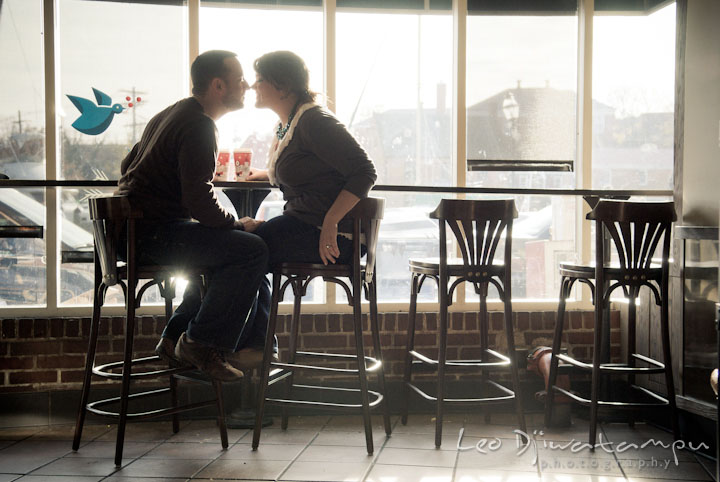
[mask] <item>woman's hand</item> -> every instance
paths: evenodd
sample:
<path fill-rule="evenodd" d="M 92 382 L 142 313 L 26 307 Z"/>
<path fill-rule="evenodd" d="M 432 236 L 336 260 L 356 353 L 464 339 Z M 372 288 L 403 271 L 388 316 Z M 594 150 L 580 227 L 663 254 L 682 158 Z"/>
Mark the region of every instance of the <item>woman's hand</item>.
<path fill-rule="evenodd" d="M 268 181 L 269 179 L 268 175 L 267 170 L 260 169 L 251 167 L 248 175 L 246 179 L 248 181 Z"/>
<path fill-rule="evenodd" d="M 326 219 L 323 224 L 321 230 L 319 242 L 319 251 L 320 257 L 324 264 L 328 266 L 328 263 L 335 263 L 340 254 L 337 242 L 338 229 L 337 224 L 331 222 Z"/>

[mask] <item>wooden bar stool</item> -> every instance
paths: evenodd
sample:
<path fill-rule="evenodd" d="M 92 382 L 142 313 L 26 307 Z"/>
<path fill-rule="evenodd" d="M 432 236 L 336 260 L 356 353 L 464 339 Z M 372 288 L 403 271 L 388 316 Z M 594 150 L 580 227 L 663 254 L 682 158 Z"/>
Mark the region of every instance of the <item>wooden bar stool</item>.
<path fill-rule="evenodd" d="M 190 366 L 161 369 L 154 367 L 160 359 L 157 355 L 133 359 L 133 345 L 135 326 L 135 310 L 139 307 L 143 294 L 152 286 L 157 285 L 165 302 L 166 321 L 172 314 L 172 300 L 174 296 L 174 282 L 171 277 L 179 271 L 178 267 L 153 265 L 139 265 L 137 261 L 136 244 L 136 220 L 142 218 L 142 212 L 132 207 L 126 196 L 108 196 L 89 199 L 90 217 L 93 223 L 95 246 L 94 254 L 95 276 L 93 310 L 83 385 L 72 448 L 77 451 L 80 444 L 86 412 L 118 420 L 115 460 L 115 465 L 121 465 L 126 424 L 128 420 L 141 420 L 166 415 L 172 415 L 174 434 L 179 430 L 178 413 L 216 405 L 222 447 L 227 449 L 228 443 L 223 404 L 221 382 L 212 379 L 216 399 L 184 405 L 177 405 L 177 378 L 190 379 L 187 375 L 196 370 Z M 95 359 L 101 312 L 107 289 L 118 284 L 122 287 L 126 302 L 124 357 L 122 361 L 96 366 Z M 122 382 L 120 396 L 95 401 L 88 403 L 93 375 Z M 165 408 L 133 412 L 129 412 L 129 402 L 169 393 L 171 406 Z M 169 377 L 170 383 L 168 388 L 152 389 L 130 394 L 130 385 L 134 379 Z M 126 264 L 117 258 L 123 236 L 127 239 Z M 203 276 L 203 270 L 183 270 L 183 274 L 190 276 Z M 105 405 L 120 403 L 119 411 L 105 410 Z M 137 365 L 152 365 L 144 371 L 133 371 Z M 148 280 L 138 288 L 138 282 Z"/>
<path fill-rule="evenodd" d="M 414 391 L 424 399 L 436 402 L 436 419 L 435 442 L 436 448 L 441 446 L 444 403 L 460 404 L 464 403 L 481 404 L 508 402 L 514 401 L 519 428 L 525 433 L 526 429 L 522 405 L 515 351 L 512 316 L 511 275 L 512 223 L 517 214 L 513 200 L 455 200 L 443 199 L 430 217 L 439 221 L 439 259 L 411 259 L 409 263 L 412 279 L 406 354 L 404 370 L 404 404 L 401 423 L 406 424 L 410 391 Z M 452 304 L 453 291 L 463 282 L 472 283 L 479 298 L 480 359 L 475 360 L 447 360 L 448 307 Z M 417 297 L 423 283 L 430 277 L 438 283 L 439 301 L 439 344 L 438 359 L 433 359 L 415 350 L 414 344 Z M 489 389 L 483 396 L 476 398 L 446 398 L 445 375 L 446 369 L 473 368 L 481 370 L 483 392 Z M 488 288 L 492 283 L 504 304 L 505 325 L 508 352 L 506 356 L 490 348 L 487 304 Z M 416 364 L 437 368 L 436 396 L 431 396 L 412 382 L 413 368 Z M 488 371 L 496 368 L 510 368 L 513 390 L 488 379 Z M 449 259 L 446 238 L 446 223 L 451 229 L 462 254 L 462 259 Z M 495 261 L 496 251 L 501 242 L 504 246 L 502 261 Z M 455 280 L 450 284 L 450 277 Z"/>
<path fill-rule="evenodd" d="M 672 426 L 675 437 L 679 438 L 679 432 L 670 349 L 668 295 L 670 236 L 672 223 L 676 218 L 673 202 L 634 202 L 610 200 L 600 200 L 586 218 L 595 221 L 595 249 L 596 257 L 594 266 L 560 263 L 561 288 L 546 401 L 545 423 L 549 426 L 555 393 L 561 393 L 590 409 L 589 443 L 594 446 L 596 439 L 598 407 L 637 410 L 667 406 L 671 409 Z M 592 363 L 584 363 L 560 352 L 564 322 L 565 300 L 569 297 L 575 280 L 588 285 L 593 293 L 595 312 L 594 342 Z M 628 354 L 625 363 L 609 363 L 601 359 L 601 340 L 607 327 L 603 322 L 605 310 L 609 310 L 610 296 L 619 287 L 628 301 Z M 664 363 L 636 353 L 636 300 L 642 286 L 649 287 L 660 310 L 661 339 Z M 555 385 L 560 361 L 563 369 L 575 368 L 592 372 L 590 399 Z M 601 375 L 627 375 L 631 394 L 628 401 L 599 400 Z M 668 394 L 666 398 L 635 384 L 635 376 L 664 373 Z M 607 241 L 604 232 L 608 233 L 619 262 L 611 264 L 607 256 Z M 660 259 L 653 259 L 660 245 Z"/>
<path fill-rule="evenodd" d="M 351 264 L 346 265 L 332 264 L 284 263 L 273 272 L 272 303 L 258 394 L 257 412 L 252 445 L 254 451 L 259 446 L 265 403 L 277 404 L 283 406 L 281 427 L 286 430 L 288 423 L 287 406 L 295 405 L 320 407 L 324 409 L 355 410 L 362 412 L 365 431 L 367 451 L 370 455 L 374 451 L 370 413 L 371 408 L 382 408 L 386 435 L 391 435 L 391 428 L 388 407 L 385 397 L 386 393 L 378 323 L 377 301 L 376 248 L 378 232 L 384 209 L 384 199 L 367 198 L 360 201 L 345 217 L 353 221 L 353 251 Z M 355 355 L 320 352 L 298 351 L 298 338 L 300 323 L 301 301 L 311 280 L 320 276 L 327 282 L 335 283 L 343 288 L 353 309 L 353 316 L 356 351 Z M 278 305 L 287 286 L 292 286 L 294 297 L 294 306 L 290 334 L 288 362 L 272 362 L 273 337 L 276 331 Z M 307 370 L 329 374 L 350 374 L 358 376 L 359 388 L 303 385 L 293 383 L 293 373 L 299 370 Z M 363 290 L 370 305 L 370 328 L 373 344 L 373 357 L 364 355 L 361 298 Z M 353 396 L 357 399 L 352 402 L 319 401 L 293 397 L 298 390 L 306 390 L 318 395 L 342 395 Z M 282 398 L 266 397 L 267 386 L 284 381 Z M 343 368 L 312 363 L 322 359 L 331 362 L 356 363 L 358 368 Z M 368 389 L 367 371 L 377 373 L 379 387 L 376 392 Z M 361 239 L 365 236 L 366 262 L 361 262 Z M 286 281 L 281 285 L 281 277 L 287 277 Z M 302 358 L 308 362 L 300 363 L 297 358 Z M 349 284 L 343 279 L 349 279 Z"/>

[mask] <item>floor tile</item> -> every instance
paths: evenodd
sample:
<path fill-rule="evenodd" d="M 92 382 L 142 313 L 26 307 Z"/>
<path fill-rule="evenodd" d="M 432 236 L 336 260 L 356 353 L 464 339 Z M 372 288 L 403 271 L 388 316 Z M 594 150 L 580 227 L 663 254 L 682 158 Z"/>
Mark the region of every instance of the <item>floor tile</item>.
<path fill-rule="evenodd" d="M 187 425 L 182 427 L 178 433 L 174 434 L 170 433 L 166 441 L 173 442 L 215 443 L 220 443 L 221 439 L 219 429 L 216 424 L 215 420 L 203 420 L 201 421 L 192 421 Z M 250 431 L 246 429 L 227 429 L 228 441 L 231 445 L 247 435 Z"/>
<path fill-rule="evenodd" d="M 34 471 L 31 475 L 54 475 L 77 476 L 108 476 L 117 470 L 113 458 L 87 458 L 69 457 L 56 460 Z"/>
<path fill-rule="evenodd" d="M 512 439 L 523 434 L 520 429 L 513 426 L 488 424 L 472 422 L 473 423 L 465 423 L 463 430 L 464 435 L 476 437 Z M 529 430 L 526 434 L 531 437 L 533 436 L 532 430 Z M 459 434 L 459 430 L 454 431 L 454 436 L 457 438 Z M 443 434 L 447 433 L 450 435 L 444 427 Z"/>
<path fill-rule="evenodd" d="M 327 446 L 309 446 L 301 453 L 297 459 L 298 462 L 335 462 L 360 463 L 372 461 L 373 456 L 368 454 L 364 447 Z"/>
<path fill-rule="evenodd" d="M 354 481 L 361 481 L 371 462 L 365 463 L 352 463 L 326 462 L 319 464 L 316 462 L 294 462 L 279 480 L 306 481 L 318 482 L 335 481 L 349 482 Z"/>
<path fill-rule="evenodd" d="M 36 475 L 26 475 L 17 480 L 20 482 L 96 482 L 102 480 L 108 480 L 103 477 L 93 476 L 80 476 L 76 475 L 70 476 L 50 475 L 46 476 L 42 475 L 34 476 Z"/>
<path fill-rule="evenodd" d="M 0 482 L 10 482 L 15 480 L 22 476 L 18 475 L 20 474 L 4 474 L 0 473 Z"/>
<path fill-rule="evenodd" d="M 408 421 L 405 426 L 399 420 L 393 429 L 393 433 L 420 433 L 435 434 L 435 415 L 412 414 L 408 416 Z M 443 416 L 443 435 L 456 435 L 463 426 L 465 416 L 454 413 Z"/>
<path fill-rule="evenodd" d="M 364 423 L 361 414 L 356 415 L 334 416 L 324 425 L 323 430 L 356 431 L 364 431 Z M 371 425 L 373 433 L 380 432 L 384 433 L 384 418 L 380 415 L 371 415 Z M 391 427 L 394 423 L 394 417 L 391 417 Z"/>
<path fill-rule="evenodd" d="M 156 458 L 167 459 L 203 459 L 212 460 L 225 453 L 220 443 L 186 443 L 164 442 L 159 445 L 143 456 L 143 459 L 152 459 Z"/>
<path fill-rule="evenodd" d="M 617 461 L 613 459 L 592 458 L 582 457 L 571 457 L 561 455 L 550 458 L 540 459 L 538 463 L 542 474 L 580 474 L 619 477 L 623 476 Z"/>
<path fill-rule="evenodd" d="M 260 445 L 265 444 L 307 444 L 311 442 L 318 432 L 316 430 L 308 429 L 289 429 L 285 430 L 274 428 L 270 429 L 263 429 L 261 432 L 260 441 Z M 245 437 L 241 443 L 247 443 L 251 443 L 252 439 L 247 439 L 247 442 L 245 442 Z"/>
<path fill-rule="evenodd" d="M 435 449 L 435 439 L 434 434 L 395 433 L 385 442 L 385 447 L 390 448 L 430 449 Z M 443 434 L 440 449 L 442 450 L 457 451 L 458 439 L 458 435 L 447 435 Z"/>
<path fill-rule="evenodd" d="M 1 450 L 12 445 L 16 443 L 16 441 L 12 440 L 0 440 L 0 450 Z"/>
<path fill-rule="evenodd" d="M 541 480 L 539 476 L 535 473 L 529 472 L 523 472 L 497 471 L 473 468 L 457 468 L 455 472 L 455 477 L 452 482 L 536 482 Z"/>
<path fill-rule="evenodd" d="M 311 429 L 315 428 L 319 430 L 325 426 L 332 417 L 330 416 L 290 416 L 288 422 L 288 428 L 297 429 L 303 428 L 307 429 Z M 281 422 L 280 417 L 275 417 L 273 425 L 279 427 Z"/>
<path fill-rule="evenodd" d="M 77 452 L 71 452 L 64 457 L 83 457 L 106 458 L 114 458 L 116 446 L 115 442 L 93 441 L 81 446 Z M 142 456 L 151 450 L 159 444 L 158 442 L 125 442 L 123 445 L 123 458 L 130 460 Z"/>
<path fill-rule="evenodd" d="M 71 444 L 65 441 L 43 441 L 31 442 L 27 440 L 22 440 L 15 444 L 0 451 L 0 473 L 14 473 L 25 474 L 71 452 Z"/>
<path fill-rule="evenodd" d="M 366 447 L 366 439 L 364 431 L 343 431 L 325 430 L 318 433 L 317 437 L 312 441 L 312 445 L 336 445 Z M 376 450 L 381 447 L 385 442 L 390 440 L 383 431 L 373 431 L 373 442 Z"/>
<path fill-rule="evenodd" d="M 214 461 L 200 472 L 197 475 L 198 478 L 211 478 L 214 480 L 225 478 L 232 479 L 242 478 L 243 479 L 252 479 L 275 480 L 283 471 L 288 466 L 289 462 L 285 461 L 261 460 L 236 460 L 222 458 Z"/>
<path fill-rule="evenodd" d="M 677 480 L 710 481 L 714 479 L 699 463 L 692 461 L 679 461 L 677 466 L 672 459 L 656 459 L 647 460 L 639 459 L 619 460 L 620 464 L 627 477 L 632 478 L 661 478 Z"/>
<path fill-rule="evenodd" d="M 74 424 L 65 424 L 63 425 L 51 426 L 43 430 L 37 432 L 28 438 L 30 440 L 61 440 L 72 441 L 74 437 L 75 428 Z M 110 427 L 106 425 L 96 425 L 88 424 L 83 427 L 81 441 L 83 444 L 91 441 L 110 430 Z"/>
<path fill-rule="evenodd" d="M 169 421 L 165 422 L 150 422 L 130 423 L 126 425 L 125 441 L 143 442 L 164 441 L 173 436 L 172 426 L 172 422 Z M 112 429 L 95 439 L 99 441 L 114 441 L 117 437 L 117 427 L 112 425 Z M 181 421 L 180 426 L 181 432 L 184 427 L 188 425 L 188 421 Z"/>
<path fill-rule="evenodd" d="M 13 441 L 22 440 L 31 436 L 43 430 L 43 427 L 31 426 L 33 427 L 24 427 L 4 428 L 0 428 L 0 440 L 9 440 Z"/>
<path fill-rule="evenodd" d="M 150 479 L 143 477 L 130 477 L 116 476 L 114 475 L 109 477 L 101 480 L 104 482 L 185 482 L 189 479 L 182 477 L 184 478 L 172 478 L 154 477 Z"/>
<path fill-rule="evenodd" d="M 364 482 L 451 482 L 453 474 L 452 468 L 427 467 L 418 467 L 395 465 L 374 465 Z"/>
<path fill-rule="evenodd" d="M 542 474 L 541 479 L 542 482 L 628 482 L 624 477 L 606 476 L 583 474 Z"/>
<path fill-rule="evenodd" d="M 257 450 L 253 451 L 250 444 L 237 444 L 231 447 L 227 451 L 218 458 L 222 459 L 247 460 L 265 460 L 288 461 L 294 460 L 297 456 L 306 446 L 299 444 L 261 444 Z"/>
<path fill-rule="evenodd" d="M 457 456 L 457 453 L 453 451 L 439 450 L 435 449 L 429 450 L 389 448 L 385 448 L 380 453 L 376 462 L 377 464 L 398 465 L 424 466 L 437 467 L 454 467 Z"/>
<path fill-rule="evenodd" d="M 471 468 L 495 471 L 507 469 L 526 472 L 537 473 L 538 458 L 533 445 L 518 445 L 515 440 L 503 439 L 492 439 L 469 437 L 464 436 L 458 450 L 457 468 Z"/>
<path fill-rule="evenodd" d="M 151 477 L 161 475 L 169 478 L 190 477 L 210 463 L 208 460 L 201 460 L 187 459 L 183 460 L 171 459 L 140 459 L 130 463 L 113 475 L 120 476 L 143 477 Z"/>

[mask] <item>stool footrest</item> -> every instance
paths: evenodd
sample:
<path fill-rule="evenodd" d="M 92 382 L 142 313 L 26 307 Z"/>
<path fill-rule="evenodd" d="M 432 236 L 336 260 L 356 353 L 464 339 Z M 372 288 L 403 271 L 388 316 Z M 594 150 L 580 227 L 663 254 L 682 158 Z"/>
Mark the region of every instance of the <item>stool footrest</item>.
<path fill-rule="evenodd" d="M 630 373 L 641 374 L 657 374 L 665 372 L 665 365 L 650 358 L 637 354 L 633 354 L 634 358 L 652 365 L 655 367 L 631 367 L 626 364 L 622 364 L 604 363 L 600 365 L 601 372 L 619 374 L 626 374 Z M 558 354 L 557 358 L 562 361 L 573 366 L 586 370 L 593 370 L 593 363 L 585 363 L 563 354 Z"/>
<path fill-rule="evenodd" d="M 143 372 L 131 373 L 131 379 L 140 378 L 158 377 L 164 375 L 171 375 L 185 372 L 195 370 L 194 367 L 188 365 L 186 366 L 166 368 Z M 124 361 L 118 361 L 96 366 L 92 370 L 93 374 L 104 378 L 120 380 L 123 375 L 122 371 L 117 373 L 111 372 L 111 370 L 123 367 Z M 161 360 L 157 355 L 147 357 L 139 358 L 131 360 L 131 365 L 133 366 L 157 362 Z"/>
<path fill-rule="evenodd" d="M 179 406 L 161 409 L 151 410 L 143 412 L 132 412 L 127 414 L 128 419 L 139 420 L 178 413 L 216 405 L 216 399 Z M 113 397 L 88 403 L 86 406 L 87 411 L 91 412 L 97 415 L 110 418 L 119 418 L 119 413 L 117 412 L 103 410 L 98 407 L 119 402 L 122 397 Z M 128 400 L 160 395 L 170 392 L 170 388 L 163 388 L 161 389 L 151 390 L 128 395 Z"/>
<path fill-rule="evenodd" d="M 445 366 L 458 367 L 506 367 L 510 366 L 511 361 L 508 357 L 490 349 L 485 349 L 486 353 L 498 359 L 498 361 L 466 360 L 445 360 Z M 415 364 L 424 364 L 436 366 L 439 362 L 435 359 L 430 358 L 414 350 L 410 350 L 410 355 L 417 359 L 412 362 Z"/>
<path fill-rule="evenodd" d="M 272 362 L 270 367 L 275 367 L 287 369 L 303 369 L 341 373 L 346 373 L 357 374 L 359 369 L 327 367 L 314 365 L 294 363 Z M 354 355 L 331 353 L 307 352 L 298 351 L 295 355 L 299 356 L 325 358 L 331 358 L 344 361 L 356 361 L 358 356 Z M 372 372 L 376 371 L 381 367 L 382 363 L 378 360 L 372 357 L 364 356 L 366 364 L 366 372 Z"/>
<path fill-rule="evenodd" d="M 290 399 L 273 398 L 267 397 L 265 402 L 281 405 L 291 405 L 318 406 L 331 409 L 345 409 L 350 408 L 362 410 L 362 404 L 327 402 L 310 400 Z M 292 388 L 320 391 L 354 393 L 361 394 L 360 389 L 309 385 L 293 384 Z M 372 408 L 380 404 L 384 397 L 379 392 L 368 390 L 368 394 L 375 398 L 370 400 L 369 407 Z"/>
<path fill-rule="evenodd" d="M 467 403 L 474 403 L 478 404 L 491 403 L 498 403 L 507 402 L 515 399 L 515 393 L 511 390 L 496 382 L 491 380 L 485 380 L 480 383 L 488 384 L 504 393 L 504 395 L 493 397 L 471 398 L 443 398 L 443 403 L 454 403 L 458 404 Z M 434 402 L 437 402 L 437 397 L 431 396 L 411 382 L 406 382 L 406 385 L 426 400 Z"/>
<path fill-rule="evenodd" d="M 631 387 L 653 398 L 657 402 L 633 402 L 611 401 L 606 401 L 598 400 L 598 405 L 603 406 L 610 407 L 614 409 L 626 409 L 649 408 L 663 406 L 667 406 L 670 402 L 665 398 L 643 387 L 633 385 Z M 590 406 L 591 400 L 583 397 L 578 394 L 554 385 L 553 390 L 569 397 L 576 402 L 585 406 Z"/>

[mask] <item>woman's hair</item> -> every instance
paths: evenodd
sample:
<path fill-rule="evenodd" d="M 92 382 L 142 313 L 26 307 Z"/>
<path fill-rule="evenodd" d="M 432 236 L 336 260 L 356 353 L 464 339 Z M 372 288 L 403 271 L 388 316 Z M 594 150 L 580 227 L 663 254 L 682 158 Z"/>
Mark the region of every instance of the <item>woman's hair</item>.
<path fill-rule="evenodd" d="M 306 65 L 302 59 L 294 53 L 289 51 L 275 51 L 263 55 L 254 61 L 254 69 L 265 81 L 270 82 L 273 86 L 279 90 L 284 90 L 297 95 L 299 103 L 304 103 L 313 101 L 317 98 L 317 93 L 309 89 L 309 73 Z"/>

